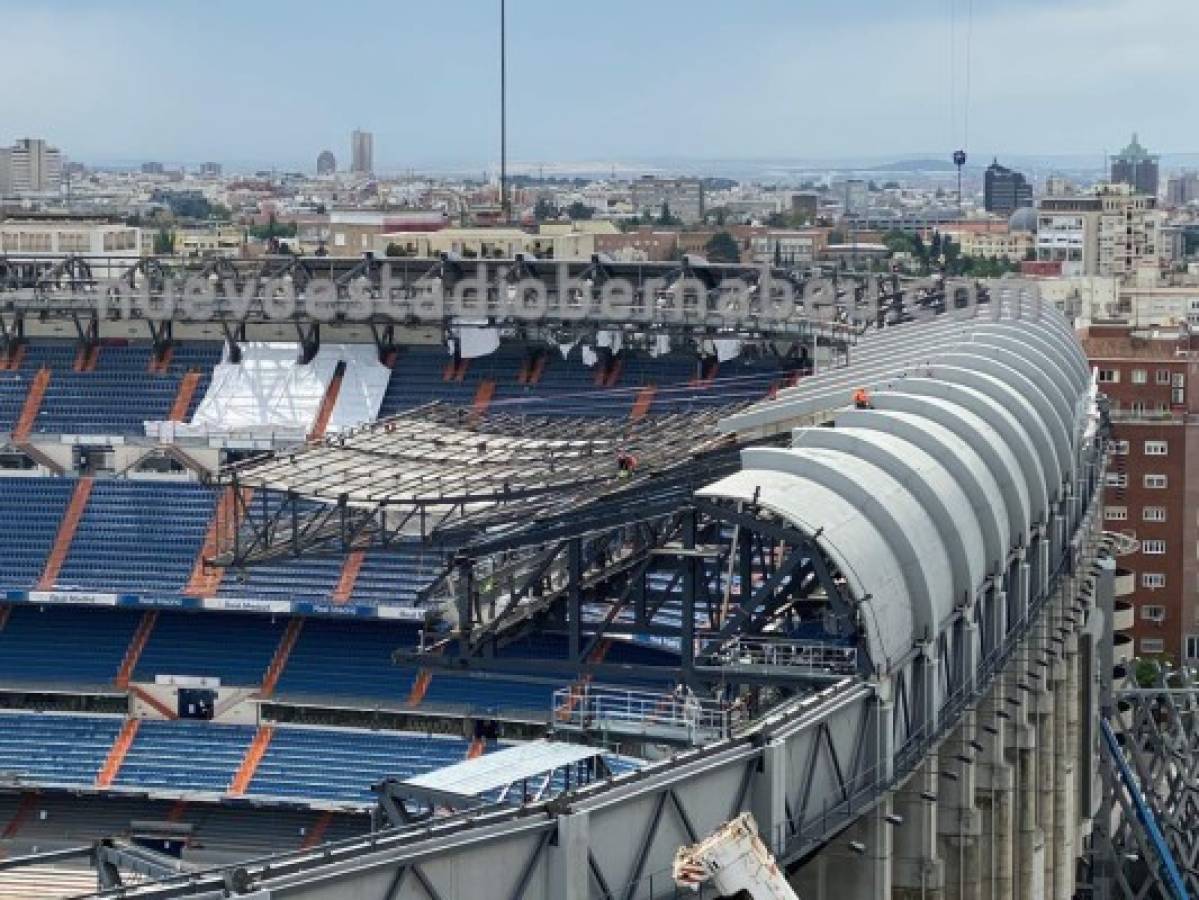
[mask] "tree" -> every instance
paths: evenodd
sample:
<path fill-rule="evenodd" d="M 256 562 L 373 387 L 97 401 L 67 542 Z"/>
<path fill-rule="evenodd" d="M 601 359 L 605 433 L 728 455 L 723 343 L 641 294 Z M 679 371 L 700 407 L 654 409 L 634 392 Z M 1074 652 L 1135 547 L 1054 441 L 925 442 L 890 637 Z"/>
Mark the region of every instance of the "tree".
<path fill-rule="evenodd" d="M 827 242 L 830 245 L 837 245 L 845 243 L 845 233 L 839 230 L 835 229 L 829 232 Z"/>
<path fill-rule="evenodd" d="M 674 216 L 671 212 L 668 203 L 664 201 L 662 204 L 660 214 L 655 224 L 666 226 L 677 226 L 682 224 L 681 220 Z"/>
<path fill-rule="evenodd" d="M 169 255 L 173 253 L 176 238 L 175 233 L 163 228 L 155 234 L 153 247 L 155 255 Z"/>
<path fill-rule="evenodd" d="M 569 217 L 573 220 L 590 220 L 593 216 L 595 212 L 594 208 L 587 205 L 579 201 L 574 201 L 568 208 L 567 212 Z"/>
<path fill-rule="evenodd" d="M 774 266 L 777 268 L 781 268 L 783 263 L 782 259 L 781 244 L 782 243 L 776 240 L 774 250 Z"/>
<path fill-rule="evenodd" d="M 540 197 L 536 202 L 534 209 L 534 217 L 536 221 L 545 221 L 556 217 L 558 213 L 558 209 L 544 197 Z"/>
<path fill-rule="evenodd" d="M 407 252 L 405 248 L 394 242 L 389 242 L 385 249 L 385 255 L 388 257 L 402 257 L 407 256 Z"/>
<path fill-rule="evenodd" d="M 740 251 L 736 241 L 727 231 L 719 231 L 705 245 L 706 256 L 711 261 L 716 262 L 735 263 L 740 261 Z"/>

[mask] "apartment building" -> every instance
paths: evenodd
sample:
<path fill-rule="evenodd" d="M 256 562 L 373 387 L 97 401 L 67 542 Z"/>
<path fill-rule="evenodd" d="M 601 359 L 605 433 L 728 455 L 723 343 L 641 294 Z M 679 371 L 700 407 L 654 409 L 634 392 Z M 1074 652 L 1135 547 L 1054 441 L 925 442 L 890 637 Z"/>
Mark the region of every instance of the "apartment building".
<path fill-rule="evenodd" d="M 1038 218 L 1036 246 L 1038 260 L 1060 262 L 1064 276 L 1097 275 L 1125 278 L 1133 276 L 1139 269 L 1160 267 L 1160 256 L 1157 241 L 1161 215 L 1156 208 L 1156 198 L 1146 194 L 1137 194 L 1128 184 L 1100 185 L 1092 193 L 1062 197 L 1043 197 L 1038 205 Z"/>
<path fill-rule="evenodd" d="M 1105 491 L 1105 528 L 1134 537 L 1140 544 L 1138 550 L 1120 561 L 1135 574 L 1136 588 L 1133 597 L 1136 619 L 1133 636 L 1139 656 L 1163 655 L 1190 663 L 1199 660 L 1199 557 L 1194 550 L 1199 532 L 1199 393 L 1193 388 L 1199 375 L 1199 338 L 1176 329 L 1138 330 L 1126 324 L 1116 325 L 1091 325 L 1080 334 L 1103 393 L 1110 401 L 1113 424 L 1112 451 Z"/>

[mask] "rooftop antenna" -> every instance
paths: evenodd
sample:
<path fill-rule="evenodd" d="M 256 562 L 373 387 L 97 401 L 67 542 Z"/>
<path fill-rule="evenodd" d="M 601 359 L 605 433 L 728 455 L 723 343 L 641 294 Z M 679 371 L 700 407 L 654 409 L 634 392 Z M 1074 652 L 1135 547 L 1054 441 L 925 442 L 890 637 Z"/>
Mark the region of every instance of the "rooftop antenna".
<path fill-rule="evenodd" d="M 957 169 L 957 205 L 958 217 L 961 218 L 962 214 L 962 174 L 963 168 L 967 160 L 967 152 L 961 148 L 953 152 L 952 160 Z"/>

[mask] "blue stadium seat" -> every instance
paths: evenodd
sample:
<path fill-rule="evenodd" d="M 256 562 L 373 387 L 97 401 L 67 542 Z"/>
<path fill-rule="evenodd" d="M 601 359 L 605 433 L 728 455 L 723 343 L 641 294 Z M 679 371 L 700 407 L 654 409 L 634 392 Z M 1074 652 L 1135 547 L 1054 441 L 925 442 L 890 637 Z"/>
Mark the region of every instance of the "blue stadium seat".
<path fill-rule="evenodd" d="M 122 725 L 123 719 L 119 716 L 92 716 L 38 713 L 0 714 L 0 774 L 9 775 L 37 784 L 89 786 L 93 784 Z"/>

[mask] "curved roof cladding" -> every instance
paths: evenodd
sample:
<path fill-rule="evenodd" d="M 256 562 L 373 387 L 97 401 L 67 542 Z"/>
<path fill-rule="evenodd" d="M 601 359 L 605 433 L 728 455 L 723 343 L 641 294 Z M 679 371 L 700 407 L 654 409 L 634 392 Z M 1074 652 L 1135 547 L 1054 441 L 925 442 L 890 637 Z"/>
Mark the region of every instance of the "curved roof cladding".
<path fill-rule="evenodd" d="M 1061 489 L 1061 475 L 1048 433 L 1029 404 L 1014 390 L 996 378 L 949 365 L 931 365 L 923 371 L 927 377 L 906 378 L 896 383 L 905 391 L 951 398 L 987 419 L 1004 437 L 1021 463 L 1028 486 L 1033 522 L 1037 523 L 1047 520 L 1051 499 L 1056 499 Z"/>
<path fill-rule="evenodd" d="M 701 497 L 729 499 L 756 504 L 774 513 L 812 539 L 826 553 L 846 580 L 849 593 L 860 611 L 861 626 L 872 660 L 879 671 L 888 671 L 911 650 L 917 636 L 913 629 L 915 620 L 900 563 L 875 523 L 836 491 L 801 476 L 782 471 L 742 469 L 697 492 Z"/>
<path fill-rule="evenodd" d="M 971 347 L 972 352 L 954 352 L 938 355 L 933 361 L 934 365 L 955 365 L 998 380 L 1009 390 L 1013 391 L 1032 408 L 1037 423 L 1044 427 L 1051 441 L 1051 454 L 1042 460 L 1045 465 L 1047 478 L 1051 477 L 1052 463 L 1056 463 L 1057 479 L 1055 484 L 1047 485 L 1051 496 L 1056 499 L 1061 495 L 1063 483 L 1072 483 L 1074 474 L 1073 429 L 1072 416 L 1068 424 L 1062 419 L 1067 415 L 1053 402 L 1057 399 L 1022 369 L 1028 363 L 1022 358 L 1016 358 L 1008 351 L 985 347 Z M 1031 436 L 1036 436 L 1035 428 L 1025 424 Z M 1015 404 L 1011 409 L 1019 415 Z"/>
<path fill-rule="evenodd" d="M 983 581 L 987 571 L 986 550 L 979 519 L 971 501 L 950 471 L 926 450 L 896 435 L 874 429 L 840 426 L 833 428 L 803 428 L 794 430 L 792 446 L 796 449 L 820 448 L 845 453 L 870 463 L 885 471 L 913 495 L 934 522 L 951 562 L 954 598 L 970 597 Z M 860 411 L 867 417 L 871 411 Z"/>
<path fill-rule="evenodd" d="M 1085 394 L 1089 389 L 1091 375 L 1089 366 L 1081 364 L 1071 349 L 1064 346 L 1064 338 L 1056 329 L 1046 328 L 1029 329 L 1021 322 L 1003 321 L 975 325 L 971 330 L 971 337 L 986 336 L 1001 336 L 1021 346 L 1036 346 L 1051 360 L 1056 363 L 1065 381 L 1057 381 L 1064 391 L 1067 383 L 1072 384 L 1077 394 Z"/>
<path fill-rule="evenodd" d="M 1026 546 L 1076 477 L 1093 388 L 1091 372 L 1078 342 L 1060 313 L 1034 299 L 1018 298 L 985 316 L 955 324 L 899 325 L 866 339 L 850 366 L 804 379 L 777 400 L 729 418 L 729 429 L 800 423 L 807 414 L 834 412 L 833 427 L 796 427 L 790 449 L 745 449 L 742 455 L 743 470 L 701 491 L 701 495 L 753 499 L 787 519 L 817 541 L 846 578 L 872 658 L 881 672 L 909 653 L 913 642 L 938 635 L 990 577 L 1001 573 L 1013 549 Z M 841 408 L 857 385 L 870 386 L 870 402 L 861 408 Z"/>
<path fill-rule="evenodd" d="M 1059 421 L 1068 434 L 1072 434 L 1079 414 L 1081 393 L 1061 367 L 1060 361 L 1044 352 L 1042 347 L 1034 343 L 1017 341 L 1004 334 L 989 332 L 974 333 L 968 351 L 990 357 L 1018 369 L 1022 374 L 1036 383 L 1039 390 L 1052 402 Z"/>
<path fill-rule="evenodd" d="M 977 524 L 982 547 L 984 575 L 1001 572 L 1017 529 L 1013 529 L 1009 520 L 1008 503 L 987 462 L 964 439 L 926 415 L 880 408 L 877 402 L 874 408 L 866 410 L 850 409 L 837 415 L 832 433 L 842 430 L 875 431 L 896 438 L 922 450 L 942 465 L 955 482 L 970 506 L 970 513 L 954 523 L 961 528 L 961 521 Z M 915 406 L 927 405 L 923 398 L 906 397 Z M 898 394 L 883 395 L 884 400 L 902 399 Z"/>
<path fill-rule="evenodd" d="M 890 547 L 900 567 L 914 618 L 913 627 L 917 635 L 934 636 L 952 615 L 955 604 L 950 559 L 937 526 L 923 506 L 903 484 L 875 465 L 842 451 L 803 447 L 795 449 L 746 449 L 741 453 L 744 470 L 775 470 L 796 475 L 834 491 L 873 523 Z"/>

